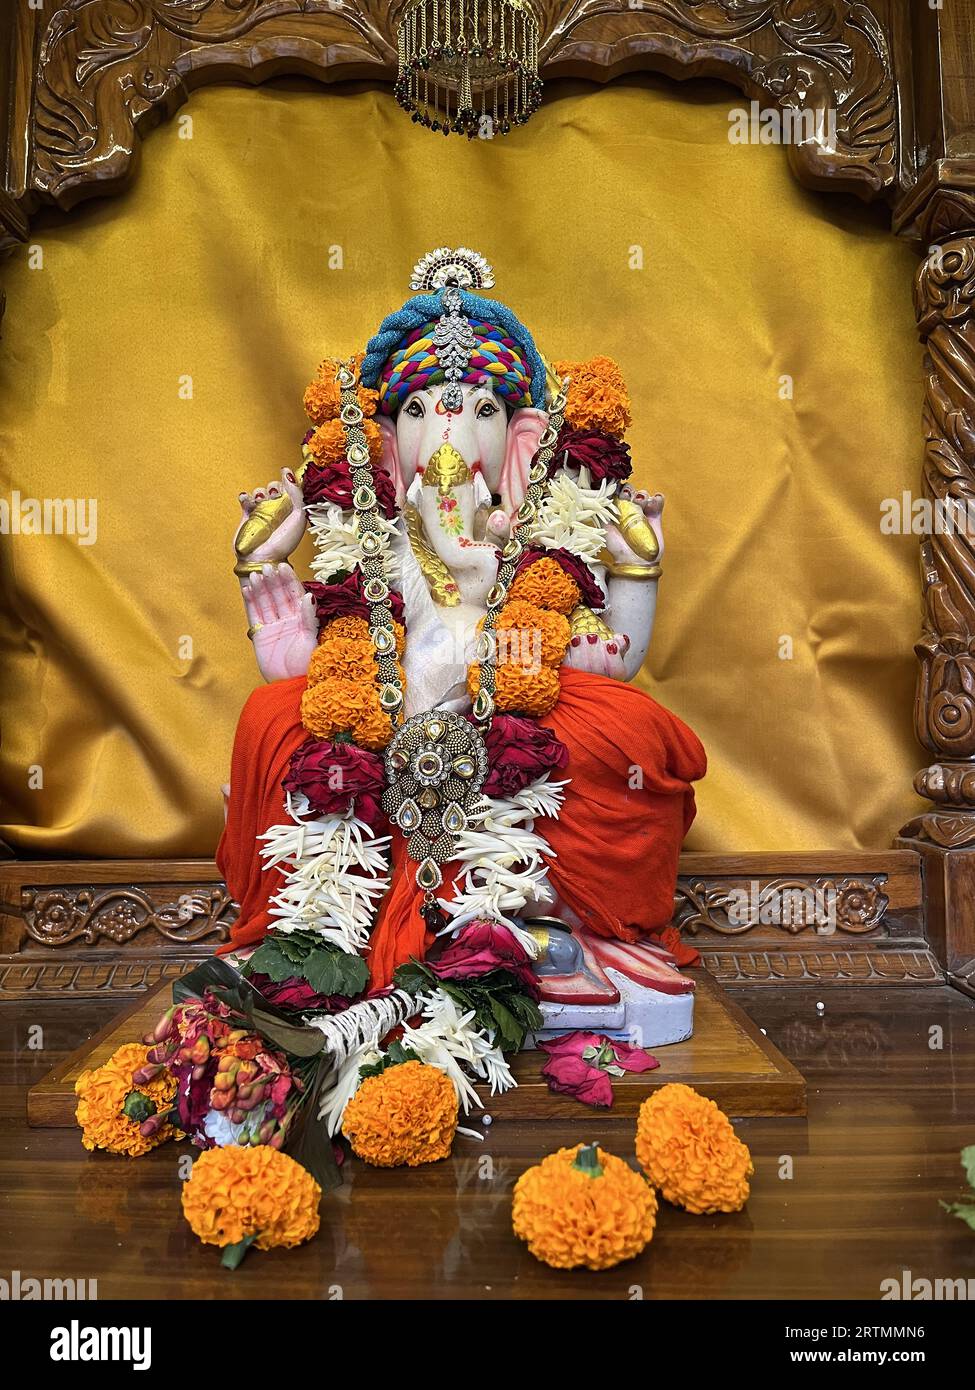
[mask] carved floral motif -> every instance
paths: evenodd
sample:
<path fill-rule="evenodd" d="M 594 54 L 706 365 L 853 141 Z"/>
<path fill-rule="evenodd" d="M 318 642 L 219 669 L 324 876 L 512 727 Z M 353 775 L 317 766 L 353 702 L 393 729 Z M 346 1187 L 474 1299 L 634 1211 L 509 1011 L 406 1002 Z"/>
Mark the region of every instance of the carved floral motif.
<path fill-rule="evenodd" d="M 63 947 L 81 939 L 90 945 L 101 938 L 118 945 L 124 944 L 143 931 L 154 931 L 168 940 L 183 945 L 213 937 L 215 943 L 226 938 L 236 911 L 233 901 L 223 887 L 213 886 L 181 893 L 175 901 L 157 903 L 149 891 L 133 886 L 114 886 L 103 890 L 69 887 L 46 890 L 24 889 L 22 906 L 27 936 L 46 947 Z"/>
<path fill-rule="evenodd" d="M 723 878 L 680 878 L 675 896 L 674 922 L 691 935 L 705 928 L 727 936 L 740 936 L 762 925 L 793 935 L 808 931 L 829 934 L 833 929 L 852 935 L 872 933 L 880 927 L 890 901 L 882 889 L 886 879 L 885 873 L 863 878 L 836 879 L 826 876 L 776 877 L 759 880 Z"/>

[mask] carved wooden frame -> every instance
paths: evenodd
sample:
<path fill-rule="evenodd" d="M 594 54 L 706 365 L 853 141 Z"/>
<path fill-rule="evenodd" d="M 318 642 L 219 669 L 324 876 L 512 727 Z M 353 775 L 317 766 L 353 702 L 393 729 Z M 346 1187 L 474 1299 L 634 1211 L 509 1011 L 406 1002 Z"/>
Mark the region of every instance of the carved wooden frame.
<path fill-rule="evenodd" d="M 924 488 L 931 499 L 975 497 L 975 0 L 955 0 L 938 10 L 921 0 L 535 0 L 543 32 L 542 78 L 570 76 L 602 83 L 634 70 L 722 78 L 765 106 L 835 111 L 835 147 L 808 136 L 786 147 L 793 173 L 810 188 L 845 191 L 890 204 L 894 230 L 923 250 L 915 291 L 919 329 L 927 347 Z M 910 983 L 940 979 L 919 924 L 955 983 L 975 985 L 975 540 L 955 535 L 930 537 L 922 547 L 923 626 L 916 720 L 918 738 L 933 758 L 914 783 L 933 806 L 904 829 L 893 856 L 782 856 L 684 856 L 677 906 L 719 977 L 740 982 L 855 980 Z M 196 87 L 218 81 L 260 82 L 284 73 L 389 84 L 395 76 L 397 22 L 403 0 L 51 0 L 41 11 L 20 3 L 0 17 L 0 85 L 10 96 L 0 107 L 0 147 L 6 156 L 0 198 L 0 250 L 28 240 L 31 216 L 47 204 L 67 210 L 85 198 L 119 192 L 133 176 L 144 131 L 176 110 Z M 59 961 L 101 959 L 114 971 L 123 944 L 155 937 L 159 969 L 176 953 L 208 949 L 233 911 L 211 865 L 103 864 L 0 864 L 0 936 L 10 968 L 40 970 L 55 952 Z M 767 895 L 788 886 L 850 893 L 875 916 L 846 931 L 842 948 L 803 945 L 804 926 L 769 935 L 759 924 L 729 931 L 727 894 L 747 881 Z M 208 904 L 199 935 L 180 928 L 180 901 Z M 52 911 L 68 926 L 43 938 Z M 900 897 L 891 900 L 887 884 L 894 860 Z"/>

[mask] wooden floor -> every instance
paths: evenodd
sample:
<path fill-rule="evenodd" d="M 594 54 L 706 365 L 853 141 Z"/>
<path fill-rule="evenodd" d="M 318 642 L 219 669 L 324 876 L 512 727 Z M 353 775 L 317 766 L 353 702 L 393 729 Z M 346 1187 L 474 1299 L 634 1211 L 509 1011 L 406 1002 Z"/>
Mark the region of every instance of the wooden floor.
<path fill-rule="evenodd" d="M 975 1003 L 948 988 L 811 990 L 793 988 L 738 993 L 737 1000 L 807 1077 L 808 1119 L 749 1119 L 737 1125 L 755 1157 L 752 1201 L 738 1216 L 694 1217 L 664 1206 L 652 1244 L 640 1259 L 602 1274 L 550 1271 L 533 1260 L 510 1233 L 510 1189 L 519 1174 L 551 1148 L 592 1138 L 625 1157 L 632 1154 L 634 1122 L 580 1109 L 578 1122 L 497 1121 L 482 1144 L 458 1138 L 452 1159 L 422 1170 L 384 1172 L 350 1161 L 343 1189 L 324 1200 L 319 1237 L 299 1250 L 251 1254 L 233 1276 L 219 1269 L 216 1252 L 199 1246 L 179 1215 L 179 1148 L 171 1144 L 137 1161 L 86 1154 L 73 1130 L 28 1129 L 23 1119 L 26 1087 L 107 1022 L 113 1008 L 97 1004 L 49 1004 L 25 1019 L 12 1004 L 0 1006 L 0 1107 L 0 1275 L 98 1279 L 98 1297 L 432 1298 L 595 1297 L 612 1299 L 697 1297 L 878 1299 L 882 1280 L 910 1270 L 915 1278 L 975 1278 L 975 1235 L 937 1205 L 964 1192 L 958 1150 L 975 1141 Z M 43 1027 L 43 1049 L 29 1048 L 28 1026 Z"/>

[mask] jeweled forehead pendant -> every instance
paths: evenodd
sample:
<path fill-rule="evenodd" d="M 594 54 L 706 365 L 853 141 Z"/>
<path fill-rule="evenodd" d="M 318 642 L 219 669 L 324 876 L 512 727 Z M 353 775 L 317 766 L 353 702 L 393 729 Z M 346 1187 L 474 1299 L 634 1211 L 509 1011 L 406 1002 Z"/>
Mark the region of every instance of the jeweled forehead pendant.
<path fill-rule="evenodd" d="M 444 247 L 427 254 L 414 267 L 409 288 L 415 291 L 441 291 L 441 304 L 444 311 L 438 321 L 434 335 L 434 352 L 446 380 L 439 402 L 446 411 L 458 414 L 463 404 L 462 383 L 477 343 L 474 332 L 464 312 L 460 292 L 461 288 L 488 289 L 494 286 L 493 269 L 484 257 L 468 248 L 451 249 Z"/>

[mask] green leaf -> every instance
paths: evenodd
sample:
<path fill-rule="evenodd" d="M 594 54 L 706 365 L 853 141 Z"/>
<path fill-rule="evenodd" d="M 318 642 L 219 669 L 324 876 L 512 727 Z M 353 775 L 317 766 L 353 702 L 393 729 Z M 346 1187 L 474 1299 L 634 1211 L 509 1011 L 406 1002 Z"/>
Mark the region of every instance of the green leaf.
<path fill-rule="evenodd" d="M 502 1050 L 519 1047 L 522 1036 L 522 1031 L 516 1020 L 499 997 L 491 997 L 490 1004 L 491 1014 L 498 1028 Z"/>
<path fill-rule="evenodd" d="M 971 1145 L 962 1150 L 960 1155 L 961 1163 L 965 1172 L 969 1186 L 975 1190 L 975 1145 Z"/>
<path fill-rule="evenodd" d="M 281 951 L 277 938 L 268 936 L 252 954 L 246 963 L 244 971 L 246 977 L 257 973 L 267 975 L 273 982 L 278 983 L 293 977 L 296 973 L 293 962 Z"/>
<path fill-rule="evenodd" d="M 379 1075 L 391 1067 L 412 1061 L 422 1060 L 414 1050 L 405 1048 L 400 1041 L 395 1040 L 377 1061 L 361 1067 L 359 1073 L 360 1080 Z"/>
<path fill-rule="evenodd" d="M 320 947 L 305 958 L 300 974 L 318 993 L 352 998 L 362 993 L 368 982 L 368 967 L 363 957 L 332 948 Z"/>
<path fill-rule="evenodd" d="M 944 1210 L 964 1221 L 975 1232 L 975 1204 L 959 1203 L 950 1203 L 941 1202 L 940 1204 Z"/>

